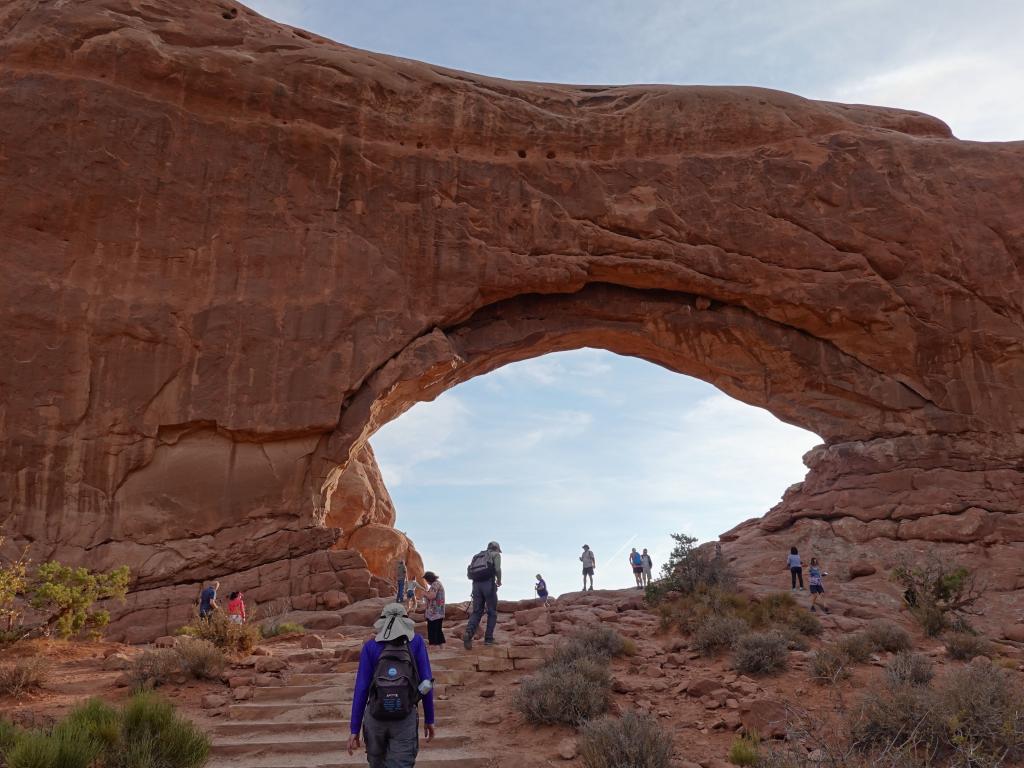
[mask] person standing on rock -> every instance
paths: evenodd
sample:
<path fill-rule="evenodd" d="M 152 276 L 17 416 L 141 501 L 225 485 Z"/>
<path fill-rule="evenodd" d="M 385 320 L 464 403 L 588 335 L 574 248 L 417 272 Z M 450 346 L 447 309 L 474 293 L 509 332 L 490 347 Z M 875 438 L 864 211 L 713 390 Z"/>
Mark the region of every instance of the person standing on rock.
<path fill-rule="evenodd" d="M 585 543 L 582 548 L 583 552 L 579 559 L 582 563 L 583 585 L 583 591 L 587 591 L 587 579 L 590 578 L 590 591 L 593 591 L 593 578 L 596 565 L 596 558 L 593 552 Z"/>
<path fill-rule="evenodd" d="M 360 745 L 360 730 L 365 743 L 368 765 L 372 768 L 413 768 L 419 747 L 418 720 L 418 703 L 422 700 L 424 715 L 424 738 L 429 743 L 434 737 L 433 681 L 427 648 L 422 637 L 415 633 L 415 625 L 399 602 L 384 605 L 379 619 L 374 625 L 377 635 L 366 641 L 361 650 L 353 697 L 347 751 L 350 756 Z"/>
<path fill-rule="evenodd" d="M 791 547 L 790 553 L 787 559 L 787 565 L 791 574 L 791 591 L 796 591 L 798 580 L 800 590 L 804 590 L 803 573 L 801 559 L 799 555 L 797 547 Z"/>
<path fill-rule="evenodd" d="M 443 585 L 438 578 L 436 574 L 428 570 L 423 576 L 428 585 L 425 595 L 425 618 L 427 623 L 428 637 L 428 645 L 444 646 L 446 640 L 442 627 L 445 614 L 445 593 Z"/>
<path fill-rule="evenodd" d="M 215 582 L 211 585 L 209 585 L 201 591 L 198 609 L 200 619 L 207 619 L 213 612 L 219 608 L 216 602 L 216 593 L 220 586 L 219 582 Z"/>
<path fill-rule="evenodd" d="M 548 589 L 545 581 L 541 574 L 536 574 L 536 578 L 535 591 L 543 606 L 548 606 L 550 601 Z"/>
<path fill-rule="evenodd" d="M 652 582 L 652 577 L 653 561 L 646 548 L 644 548 L 641 557 L 643 569 L 643 578 L 644 586 L 649 586 Z"/>
<path fill-rule="evenodd" d="M 236 591 L 230 593 L 227 608 L 227 616 L 229 621 L 238 624 L 243 624 L 246 620 L 246 611 L 243 596 L 241 592 Z"/>
<path fill-rule="evenodd" d="M 501 585 L 501 550 L 498 542 L 490 541 L 485 550 L 475 555 L 467 569 L 467 576 L 472 582 L 472 612 L 463 637 L 463 643 L 466 650 L 472 649 L 473 637 L 479 625 L 485 609 L 487 613 L 487 622 L 484 639 L 485 645 L 493 645 L 495 628 L 497 621 L 497 590 Z"/>
<path fill-rule="evenodd" d="M 404 602 L 405 596 L 405 583 L 407 575 L 407 569 L 404 559 L 398 559 L 396 569 L 397 593 L 395 602 L 400 604 Z"/>
<path fill-rule="evenodd" d="M 632 549 L 629 555 L 629 561 L 635 579 L 636 587 L 642 589 L 644 588 L 643 579 L 643 563 L 641 554 L 635 548 Z"/>
<path fill-rule="evenodd" d="M 808 572 L 809 576 L 809 580 L 808 584 L 810 593 L 812 596 L 811 612 L 816 612 L 816 606 L 820 596 L 822 609 L 825 614 L 830 612 L 824 600 L 823 576 L 829 575 L 822 570 L 817 557 L 812 557 L 810 563 Z"/>

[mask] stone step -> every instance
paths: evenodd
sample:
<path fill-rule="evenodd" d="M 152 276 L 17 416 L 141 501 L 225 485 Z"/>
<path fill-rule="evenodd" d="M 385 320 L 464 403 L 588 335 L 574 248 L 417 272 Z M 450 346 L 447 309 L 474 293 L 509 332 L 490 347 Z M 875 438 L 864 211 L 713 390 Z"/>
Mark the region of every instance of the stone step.
<path fill-rule="evenodd" d="M 304 754 L 255 756 L 247 755 L 236 757 L 230 755 L 212 756 L 205 768 L 340 768 L 344 766 L 367 766 L 366 754 L 361 748 L 349 757 L 347 751 L 325 755 L 316 759 Z M 478 751 L 467 748 L 451 749 L 444 749 L 425 744 L 421 738 L 419 751 L 416 761 L 416 768 L 491 768 L 494 764 L 495 756 L 482 754 Z"/>
<path fill-rule="evenodd" d="M 296 723 L 303 723 L 313 720 L 334 719 L 347 721 L 351 704 L 339 701 L 323 703 L 293 701 L 282 703 L 243 703 L 230 705 L 228 709 L 229 717 L 233 720 L 254 722 L 259 721 L 274 721 Z"/>
<path fill-rule="evenodd" d="M 252 702 L 287 702 L 292 701 L 306 703 L 320 703 L 341 702 L 353 695 L 353 680 L 347 685 L 285 685 L 269 687 L 258 687 L 253 690 Z"/>
<path fill-rule="evenodd" d="M 227 741 L 253 736 L 261 739 L 271 736 L 279 737 L 283 739 L 316 738 L 321 734 L 337 735 L 342 732 L 347 740 L 348 728 L 348 709 L 342 718 L 312 720 L 300 722 L 254 721 L 223 721 L 213 725 L 208 729 L 213 738 L 222 738 Z M 455 718 L 450 716 L 436 718 L 437 729 L 451 729 L 458 725 Z"/>
<path fill-rule="evenodd" d="M 272 755 L 276 756 L 293 755 L 315 755 L 317 759 L 330 761 L 343 754 L 347 757 L 347 745 L 348 735 L 344 732 L 340 738 L 336 732 L 333 736 L 325 735 L 321 738 L 314 738 L 305 734 L 303 738 L 285 741 L 277 740 L 273 736 L 262 738 L 248 738 L 241 740 L 216 740 L 211 747 L 211 755 L 253 758 Z M 442 733 L 437 735 L 428 748 L 432 751 L 437 750 L 455 749 L 466 746 L 470 740 L 470 736 L 454 734 L 449 736 Z"/>

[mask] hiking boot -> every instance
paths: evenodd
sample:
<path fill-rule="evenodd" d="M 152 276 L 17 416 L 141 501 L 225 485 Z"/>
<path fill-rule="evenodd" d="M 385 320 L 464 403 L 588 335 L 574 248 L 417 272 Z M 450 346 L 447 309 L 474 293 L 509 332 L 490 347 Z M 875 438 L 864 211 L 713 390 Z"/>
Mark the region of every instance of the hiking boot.
<path fill-rule="evenodd" d="M 466 650 L 471 650 L 473 646 L 473 641 L 472 636 L 468 633 L 464 633 L 463 638 L 463 645 Z"/>
<path fill-rule="evenodd" d="M 485 639 L 484 641 L 484 645 L 487 646 L 491 646 L 495 645 L 495 641 L 492 639 Z"/>

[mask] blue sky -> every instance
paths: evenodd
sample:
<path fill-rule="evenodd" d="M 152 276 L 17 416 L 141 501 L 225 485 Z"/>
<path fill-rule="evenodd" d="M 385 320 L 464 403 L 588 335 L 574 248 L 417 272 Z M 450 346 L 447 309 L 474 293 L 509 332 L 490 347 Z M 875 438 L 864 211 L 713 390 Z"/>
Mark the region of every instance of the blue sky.
<path fill-rule="evenodd" d="M 709 385 L 639 361 L 596 350 L 579 350 L 517 363 L 456 387 L 431 403 L 418 404 L 371 439 L 398 510 L 399 521 L 458 600 L 467 559 L 491 538 L 500 540 L 506 553 L 506 598 L 531 595 L 533 573 L 543 571 L 555 593 L 579 587 L 579 545 L 589 543 L 598 556 L 597 586 L 626 586 L 632 581 L 624 560 L 630 546 L 649 547 L 660 564 L 668 550 L 668 532 L 685 531 L 707 540 L 747 518 L 765 513 L 805 471 L 799 457 L 819 439 L 727 397 Z M 1018 0 L 989 0 L 983 4 L 930 0 L 833 0 L 829 2 L 672 0 L 526 2 L 378 0 L 370 4 L 332 0 L 250 0 L 258 12 L 352 46 L 514 80 L 583 83 L 743 84 L 786 90 L 812 98 L 919 109 L 945 120 L 960 138 L 987 141 L 1024 140 L 1024 4 Z"/>

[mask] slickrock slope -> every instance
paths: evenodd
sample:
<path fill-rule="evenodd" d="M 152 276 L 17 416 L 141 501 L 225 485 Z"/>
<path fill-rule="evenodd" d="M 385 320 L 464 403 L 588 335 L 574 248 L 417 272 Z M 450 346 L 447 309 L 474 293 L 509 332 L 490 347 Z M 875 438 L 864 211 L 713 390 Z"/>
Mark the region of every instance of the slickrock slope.
<path fill-rule="evenodd" d="M 1024 588 L 1024 525 L 1021 521 L 1024 393 L 1024 145 L 956 141 L 942 122 L 915 112 L 812 101 L 760 88 L 562 86 L 503 81 L 360 51 L 275 23 L 233 2 L 94 0 L 63 4 L 17 0 L 0 9 L 0 353 L 0 512 L 11 547 L 99 566 L 127 562 L 150 597 L 213 577 L 314 557 L 346 537 L 375 558 L 336 518 L 390 526 L 369 454 L 358 454 L 374 429 L 415 403 L 510 361 L 586 345 L 634 355 L 699 378 L 821 435 L 826 445 L 810 455 L 810 473 L 765 520 L 736 529 L 725 546 L 751 567 L 791 540 L 825 536 L 846 561 L 916 549 L 965 554 L 997 575 L 995 590 Z M 337 493 L 369 503 L 362 516 L 334 507 Z"/>

